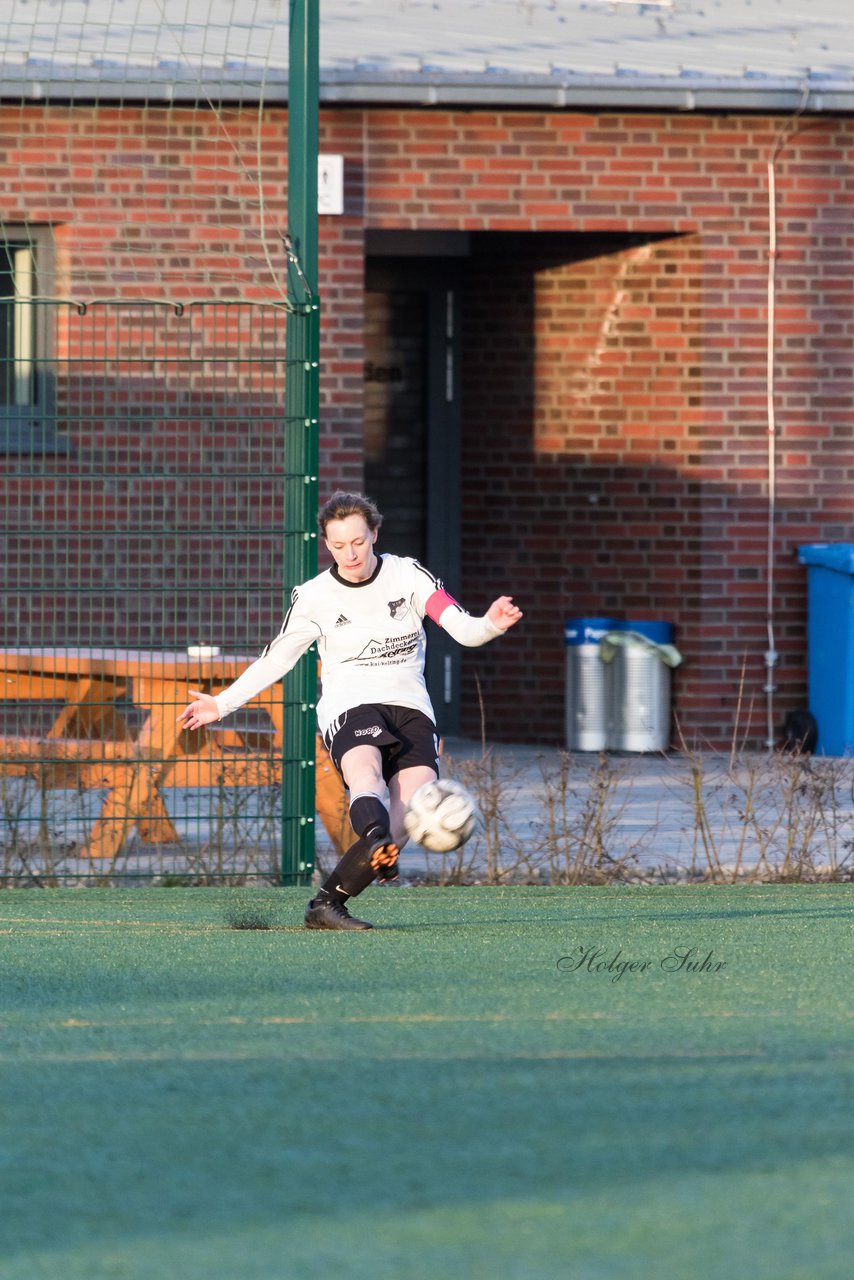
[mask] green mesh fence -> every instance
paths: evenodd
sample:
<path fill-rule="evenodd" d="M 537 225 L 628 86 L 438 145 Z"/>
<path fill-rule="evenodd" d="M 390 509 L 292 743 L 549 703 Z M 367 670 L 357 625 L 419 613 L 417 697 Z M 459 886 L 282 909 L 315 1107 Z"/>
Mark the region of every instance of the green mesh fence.
<path fill-rule="evenodd" d="M 18 443 L 4 454 L 0 471 L 2 538 L 0 638 L 0 876 L 5 880 L 125 876 L 278 877 L 282 868 L 282 838 L 293 840 L 288 823 L 304 825 L 310 804 L 304 746 L 284 738 L 290 703 L 281 688 L 203 733 L 180 732 L 175 720 L 193 688 L 215 692 L 233 679 L 281 625 L 283 547 L 306 542 L 306 477 L 289 469 L 290 435 L 306 431 L 304 420 L 286 424 L 284 411 L 286 310 L 281 306 L 238 303 L 65 305 L 0 303 L 5 310 L 6 352 L 14 350 L 16 322 L 33 326 L 48 345 L 28 369 L 8 353 L 2 362 L 2 386 L 18 390 Z M 282 807 L 282 782 L 291 767 L 300 777 L 301 812 L 288 814 Z M 302 702 L 313 700 L 310 660 L 294 695 Z M 305 378 L 307 361 L 297 352 L 292 377 Z M 311 869 L 285 864 L 286 877 Z"/>
<path fill-rule="evenodd" d="M 0 883 L 111 880 L 126 877 L 309 879 L 313 867 L 315 655 L 259 702 L 202 734 L 178 733 L 176 718 L 193 689 L 217 690 L 230 682 L 278 631 L 289 591 L 316 563 L 318 305 L 289 251 L 288 136 L 289 5 L 238 7 L 205 0 L 189 8 L 150 0 L 98 0 L 27 4 L 13 0 L 0 18 L 0 754 Z"/>

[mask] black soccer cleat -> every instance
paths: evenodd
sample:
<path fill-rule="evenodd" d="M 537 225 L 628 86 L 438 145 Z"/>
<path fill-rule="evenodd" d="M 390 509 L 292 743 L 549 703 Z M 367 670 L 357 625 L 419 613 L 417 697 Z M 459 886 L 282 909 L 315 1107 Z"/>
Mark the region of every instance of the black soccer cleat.
<path fill-rule="evenodd" d="M 381 881 L 385 882 L 396 879 L 399 874 L 399 848 L 387 833 L 373 841 L 370 847 L 369 855 L 371 865 Z"/>
<path fill-rule="evenodd" d="M 310 929 L 329 930 L 367 930 L 373 928 L 372 924 L 352 917 L 343 903 L 333 900 L 315 898 L 308 903 L 305 913 L 305 926 Z"/>

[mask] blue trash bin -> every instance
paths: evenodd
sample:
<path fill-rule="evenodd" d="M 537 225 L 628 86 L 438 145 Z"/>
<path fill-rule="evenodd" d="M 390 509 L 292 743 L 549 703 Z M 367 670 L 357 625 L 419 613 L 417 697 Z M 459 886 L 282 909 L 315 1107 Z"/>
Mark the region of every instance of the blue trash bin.
<path fill-rule="evenodd" d="M 808 705 L 818 724 L 818 754 L 832 756 L 842 756 L 854 753 L 854 543 L 808 544 L 798 549 L 799 562 L 807 567 L 808 587 L 808 615 L 807 638 L 808 660 Z"/>

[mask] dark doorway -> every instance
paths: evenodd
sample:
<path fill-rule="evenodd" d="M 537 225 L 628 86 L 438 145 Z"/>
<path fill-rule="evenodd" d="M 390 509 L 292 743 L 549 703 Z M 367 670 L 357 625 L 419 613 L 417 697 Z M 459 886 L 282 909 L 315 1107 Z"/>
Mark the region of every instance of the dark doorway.
<path fill-rule="evenodd" d="M 415 557 L 442 580 L 453 595 L 459 592 L 460 564 L 460 458 L 461 424 L 459 349 L 461 295 L 459 265 L 456 259 L 395 255 L 393 243 L 386 246 L 377 237 L 378 252 L 367 258 L 365 304 L 365 366 L 364 371 L 365 489 L 384 514 L 383 546 L 400 554 Z M 442 733 L 456 733 L 459 727 L 459 649 L 442 632 L 430 624 L 428 635 L 427 683 Z"/>

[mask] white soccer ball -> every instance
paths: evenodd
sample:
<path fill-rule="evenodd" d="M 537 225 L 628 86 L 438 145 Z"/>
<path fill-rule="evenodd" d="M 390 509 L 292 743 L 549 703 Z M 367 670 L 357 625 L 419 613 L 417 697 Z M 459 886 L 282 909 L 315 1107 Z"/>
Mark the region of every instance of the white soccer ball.
<path fill-rule="evenodd" d="M 479 816 L 473 797 L 461 783 L 451 780 L 440 779 L 424 783 L 411 797 L 404 819 L 405 830 L 410 838 L 430 851 L 443 853 L 455 850 L 467 841 L 474 832 Z"/>

